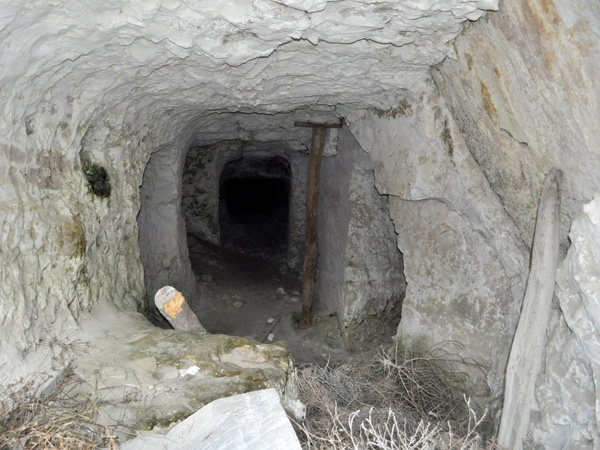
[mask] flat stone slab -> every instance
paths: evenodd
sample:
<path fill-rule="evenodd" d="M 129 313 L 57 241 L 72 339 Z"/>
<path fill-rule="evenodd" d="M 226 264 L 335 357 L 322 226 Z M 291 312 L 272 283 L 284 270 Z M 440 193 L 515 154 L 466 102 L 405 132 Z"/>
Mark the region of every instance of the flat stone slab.
<path fill-rule="evenodd" d="M 198 449 L 209 450 L 301 450 L 301 446 L 290 422 L 282 406 L 278 392 L 271 388 L 215 400 L 172 428 L 166 435 L 146 435 L 131 440 L 120 446 L 121 450 L 146 450 L 151 448 L 169 450 L 194 450 Z"/>

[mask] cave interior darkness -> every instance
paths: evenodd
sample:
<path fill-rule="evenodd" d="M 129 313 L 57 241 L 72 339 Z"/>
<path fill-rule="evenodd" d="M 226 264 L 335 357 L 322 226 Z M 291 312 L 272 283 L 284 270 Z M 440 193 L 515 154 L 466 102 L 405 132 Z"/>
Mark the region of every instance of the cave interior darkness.
<path fill-rule="evenodd" d="M 222 171 L 219 184 L 219 212 L 220 246 L 234 248 L 244 252 L 267 255 L 272 258 L 284 255 L 287 250 L 290 183 L 290 171 L 288 162 L 279 157 L 272 157 L 249 160 L 239 159 L 229 162 Z"/>

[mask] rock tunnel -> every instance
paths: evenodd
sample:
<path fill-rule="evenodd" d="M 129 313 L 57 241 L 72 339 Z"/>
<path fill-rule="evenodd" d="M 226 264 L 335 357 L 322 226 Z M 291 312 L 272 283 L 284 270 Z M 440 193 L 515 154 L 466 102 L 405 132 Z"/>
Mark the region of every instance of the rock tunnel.
<path fill-rule="evenodd" d="M 506 365 L 525 290 L 539 194 L 545 175 L 555 166 L 563 171 L 560 241 L 561 259 L 541 369 L 531 407 L 530 437 L 548 448 L 591 448 L 598 443 L 599 305 L 597 284 L 598 222 L 600 102 L 599 5 L 593 0 L 361 1 L 304 0 L 203 2 L 93 2 L 85 6 L 65 0 L 48 4 L 7 0 L 0 15 L 0 185 L 2 273 L 0 283 L 0 373 L 9 379 L 26 371 L 28 355 L 53 335 L 74 329 L 106 308 L 151 315 L 151 299 L 160 286 L 173 285 L 190 299 L 207 297 L 191 262 L 203 256 L 191 253 L 190 235 L 214 245 L 244 248 L 251 253 L 273 253 L 290 274 L 302 270 L 307 160 L 312 130 L 294 126 L 297 121 L 328 123 L 344 119 L 344 128 L 328 131 L 321 171 L 318 232 L 319 254 L 314 306 L 336 317 L 346 346 L 377 340 L 460 344 L 461 356 L 485 368 L 469 374 L 482 402 L 497 412 L 501 407 Z"/>

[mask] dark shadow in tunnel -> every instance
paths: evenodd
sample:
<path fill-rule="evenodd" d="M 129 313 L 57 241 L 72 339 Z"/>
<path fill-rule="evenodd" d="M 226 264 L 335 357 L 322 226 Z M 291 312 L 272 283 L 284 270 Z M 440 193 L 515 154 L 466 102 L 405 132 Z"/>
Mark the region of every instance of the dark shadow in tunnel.
<path fill-rule="evenodd" d="M 290 169 L 287 161 L 279 157 L 269 157 L 267 158 L 242 158 L 228 163 L 222 171 L 219 187 L 220 199 L 219 208 L 220 242 L 221 246 L 266 259 L 283 259 L 286 255 L 288 242 L 290 185 Z"/>

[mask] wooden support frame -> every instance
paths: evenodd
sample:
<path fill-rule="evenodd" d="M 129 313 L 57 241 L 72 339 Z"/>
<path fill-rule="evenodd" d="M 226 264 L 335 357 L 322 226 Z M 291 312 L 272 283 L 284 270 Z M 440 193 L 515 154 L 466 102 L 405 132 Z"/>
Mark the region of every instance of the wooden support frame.
<path fill-rule="evenodd" d="M 322 124 L 310 122 L 295 122 L 294 126 L 305 127 L 312 127 L 313 131 L 309 156 L 307 179 L 305 248 L 303 280 L 301 328 L 308 328 L 312 326 L 312 305 L 314 290 L 314 284 L 317 265 L 318 252 L 317 235 L 319 186 L 321 161 L 324 148 L 327 128 L 341 128 L 343 124 L 343 118 L 339 123 L 329 124 Z"/>

